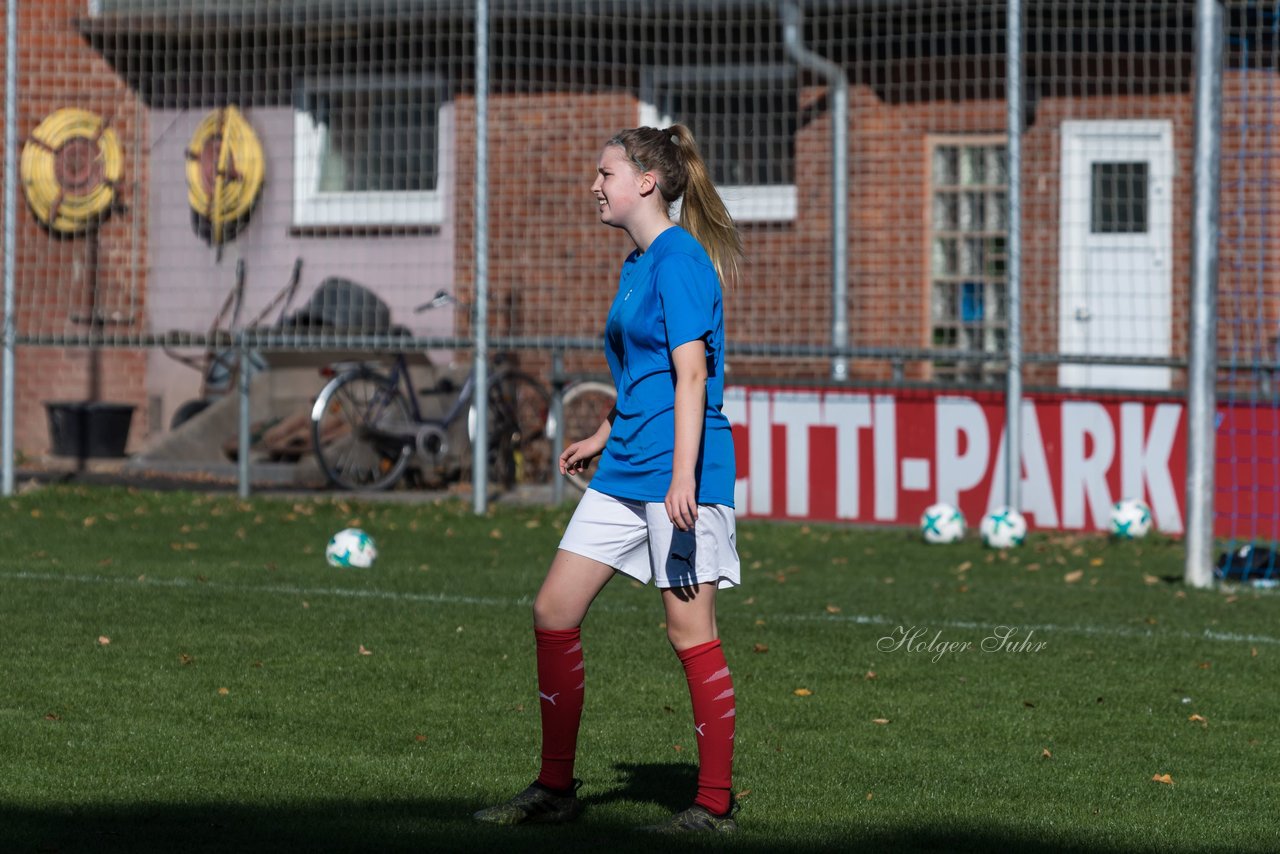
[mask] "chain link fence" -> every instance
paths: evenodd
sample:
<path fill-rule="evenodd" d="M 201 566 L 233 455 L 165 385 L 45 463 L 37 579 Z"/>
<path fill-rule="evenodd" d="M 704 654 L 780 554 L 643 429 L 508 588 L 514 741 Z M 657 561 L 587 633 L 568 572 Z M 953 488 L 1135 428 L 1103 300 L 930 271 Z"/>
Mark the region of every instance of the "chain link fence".
<path fill-rule="evenodd" d="M 1219 411 L 1216 534 L 1248 542 L 1280 536 L 1273 470 L 1280 462 L 1274 395 L 1280 291 L 1268 228 L 1273 188 L 1276 8 L 1262 3 L 1100 2 L 657 0 L 280 0 L 9 0 L 6 58 L 17 65 L 6 101 L 10 204 L 5 212 L 8 471 L 50 454 L 50 404 L 116 402 L 133 408 L 127 449 L 153 461 L 248 461 L 306 459 L 308 437 L 294 431 L 264 453 L 263 435 L 306 412 L 332 365 L 410 352 L 414 382 L 451 393 L 465 381 L 473 354 L 495 355 L 552 385 L 606 373 L 598 341 L 628 239 L 600 225 L 590 187 L 601 145 L 621 128 L 682 122 L 692 128 L 743 236 L 748 258 L 740 285 L 726 292 L 730 374 L 743 413 L 756 412 L 752 389 L 812 389 L 877 397 L 915 390 L 941 401 L 967 394 L 1001 409 L 1014 356 L 1015 441 L 1000 438 L 1002 415 L 991 415 L 984 503 L 1029 489 L 1038 526 L 1099 527 L 1108 500 L 1144 492 L 1167 531 L 1182 532 L 1192 318 L 1195 188 L 1196 122 L 1197 16 L 1212 6 L 1223 16 L 1222 64 L 1210 70 L 1221 89 L 1221 222 L 1216 303 Z M 903 459 L 893 488 L 939 484 L 911 459 Z M 1014 478 L 990 469 L 1008 447 L 1022 450 Z M 253 374 L 252 404 L 239 416 L 235 383 Z M 1078 439 L 1081 475 L 1071 475 L 1062 449 Z M 1010 62 L 1010 11 L 1022 37 Z M 1040 467 L 1054 484 L 1046 493 L 1033 483 Z M 819 406 L 816 426 L 839 431 Z M 201 417 L 221 427 L 196 434 Z"/>

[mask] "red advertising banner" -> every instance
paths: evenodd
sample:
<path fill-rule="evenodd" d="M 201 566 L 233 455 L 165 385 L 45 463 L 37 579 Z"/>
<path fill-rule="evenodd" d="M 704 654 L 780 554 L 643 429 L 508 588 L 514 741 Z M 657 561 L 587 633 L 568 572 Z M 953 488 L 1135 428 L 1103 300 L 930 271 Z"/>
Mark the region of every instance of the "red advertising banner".
<path fill-rule="evenodd" d="M 804 389 L 742 386 L 726 389 L 724 410 L 735 430 L 738 476 L 735 504 L 743 517 L 915 525 L 928 504 L 944 501 L 959 507 L 973 526 L 988 511 L 1005 503 L 1005 407 L 1002 393 L 946 393 L 905 390 Z M 1184 532 L 1187 433 L 1184 403 L 1164 398 L 1121 397 L 1090 399 L 1077 396 L 1029 395 L 1023 402 L 1021 425 L 1021 509 L 1034 529 L 1105 530 L 1111 503 L 1122 498 L 1142 498 L 1150 505 L 1157 530 L 1174 535 Z M 1241 536 L 1230 528 L 1247 518 L 1250 538 L 1276 535 L 1276 472 L 1280 465 L 1280 426 L 1275 411 L 1225 407 L 1220 412 L 1217 454 L 1218 504 L 1218 535 Z"/>

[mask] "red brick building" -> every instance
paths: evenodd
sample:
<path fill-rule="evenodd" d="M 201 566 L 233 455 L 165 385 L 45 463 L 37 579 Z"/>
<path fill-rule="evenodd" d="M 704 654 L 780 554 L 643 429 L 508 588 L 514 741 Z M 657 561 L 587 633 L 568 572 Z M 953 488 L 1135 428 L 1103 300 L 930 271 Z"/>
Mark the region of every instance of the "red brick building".
<path fill-rule="evenodd" d="M 249 262 L 248 309 L 268 302 L 295 259 L 303 259 L 303 297 L 335 272 L 368 283 L 418 333 L 468 332 L 466 314 L 413 320 L 408 309 L 441 286 L 470 296 L 473 278 L 475 123 L 473 4 L 453 0 L 347 3 L 160 3 L 153 0 L 50 1 L 21 9 L 20 137 L 52 110 L 77 102 L 110 116 L 128 151 L 121 206 L 100 228 L 99 306 L 112 315 L 106 334 L 124 345 L 173 330 L 202 332 L 221 301 L 237 259 Z M 699 0 L 652 4 L 491 2 L 488 201 L 492 333 L 564 342 L 597 338 L 626 238 L 599 226 L 588 191 L 600 145 L 619 128 L 680 119 L 694 126 L 742 229 L 749 264 L 727 300 L 731 342 L 772 347 L 730 356 L 731 379 L 764 376 L 823 381 L 829 362 L 803 354 L 831 342 L 832 106 L 824 79 L 798 68 L 783 46 L 775 3 Z M 1030 3 L 1027 8 L 1023 201 L 1023 327 L 1029 385 L 1181 389 L 1190 284 L 1193 24 L 1189 3 Z M 849 344 L 864 352 L 849 365 L 854 380 L 1000 383 L 1006 332 L 1004 2 L 869 2 L 805 2 L 804 44 L 844 68 L 849 84 Z M 1263 137 L 1276 84 L 1273 70 L 1251 67 L 1239 44 L 1268 29 L 1246 11 L 1233 11 L 1224 98 L 1224 208 L 1235 202 L 1242 215 L 1223 218 L 1222 317 L 1233 329 L 1228 355 L 1262 359 L 1275 344 L 1277 268 L 1257 212 L 1271 207 L 1270 152 Z M 182 150 L 200 117 L 231 102 L 257 127 L 268 168 L 265 192 L 241 234 L 217 249 L 186 227 Z M 86 239 L 54 239 L 20 209 L 18 327 L 24 341 L 59 342 L 86 332 L 72 320 L 87 288 Z M 167 368 L 155 351 L 105 350 L 102 397 L 138 403 L 136 441 L 196 390 L 199 378 Z M 42 400 L 83 396 L 90 380 L 85 349 L 20 348 L 17 445 L 30 454 L 45 450 Z M 1166 358 L 1170 366 L 1073 368 L 1055 360 L 1061 352 Z M 347 201 L 332 217 L 314 206 L 328 169 Z M 598 355 L 574 352 L 570 368 L 601 371 Z M 986 361 L 948 360 L 941 349 L 986 354 Z M 380 206 L 374 195 L 401 192 L 412 204 Z M 315 170 L 305 160 L 309 138 L 326 154 Z"/>

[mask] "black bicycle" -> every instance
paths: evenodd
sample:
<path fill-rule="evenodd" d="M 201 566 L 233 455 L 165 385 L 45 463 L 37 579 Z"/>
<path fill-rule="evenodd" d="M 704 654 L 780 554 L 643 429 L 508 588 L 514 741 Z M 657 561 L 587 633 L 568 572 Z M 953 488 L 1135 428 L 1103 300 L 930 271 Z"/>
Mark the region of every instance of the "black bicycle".
<path fill-rule="evenodd" d="M 312 443 L 321 468 L 333 485 L 352 490 L 384 490 L 394 485 L 404 476 L 416 452 L 425 468 L 439 471 L 450 457 L 452 429 L 466 413 L 468 440 L 475 440 L 475 371 L 470 372 L 442 417 L 435 419 L 424 417 L 418 395 L 455 392 L 449 384 L 419 392 L 414 388 L 404 353 L 394 356 L 389 373 L 383 373 L 377 365 L 364 362 L 342 366 L 319 393 L 310 412 Z M 546 427 L 551 395 L 533 376 L 502 366 L 499 358 L 487 383 L 488 476 L 490 483 L 508 489 L 520 484 L 548 484 L 556 466 Z M 453 300 L 442 291 L 425 309 Z"/>

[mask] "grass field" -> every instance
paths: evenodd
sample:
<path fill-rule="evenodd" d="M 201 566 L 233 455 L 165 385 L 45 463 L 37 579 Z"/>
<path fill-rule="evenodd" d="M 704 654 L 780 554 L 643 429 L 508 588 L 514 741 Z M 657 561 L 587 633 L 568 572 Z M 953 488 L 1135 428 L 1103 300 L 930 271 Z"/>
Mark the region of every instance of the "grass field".
<path fill-rule="evenodd" d="M 470 812 L 518 791 L 536 775 L 538 724 L 529 604 L 571 508 L 502 508 L 480 519 L 465 506 L 305 502 L 51 486 L 0 503 L 0 675 L 0 848 L 6 851 L 655 850 L 658 846 L 630 830 L 687 804 L 694 787 L 696 751 L 683 676 L 665 638 L 657 593 L 619 578 L 608 587 L 583 627 L 588 686 L 578 769 L 588 810 L 574 826 L 499 829 L 473 825 Z M 1276 851 L 1280 831 L 1276 702 L 1280 655 L 1280 598 L 1251 590 L 1204 592 L 1181 586 L 1181 545 L 1160 538 L 1136 544 L 1035 534 L 1019 551 L 997 555 L 975 544 L 926 547 L 910 532 L 742 523 L 739 532 L 745 586 L 719 596 L 720 628 L 739 694 L 735 787 L 744 806 L 734 851 Z M 382 554 L 372 571 L 331 570 L 321 555 L 329 533 L 351 523 L 371 532 Z M 1000 652 L 981 649 L 1003 626 L 1015 629 Z"/>

